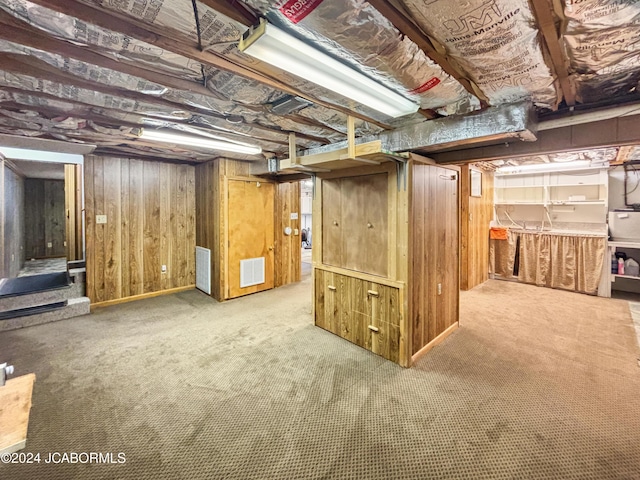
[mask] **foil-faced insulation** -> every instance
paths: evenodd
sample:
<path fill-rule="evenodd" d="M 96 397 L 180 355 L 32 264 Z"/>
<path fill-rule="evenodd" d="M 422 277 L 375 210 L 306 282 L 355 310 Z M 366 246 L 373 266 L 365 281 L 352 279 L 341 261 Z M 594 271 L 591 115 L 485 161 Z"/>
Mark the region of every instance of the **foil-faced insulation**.
<path fill-rule="evenodd" d="M 457 117 L 453 116 L 406 126 L 393 131 L 383 132 L 380 136 L 383 149 L 396 152 L 412 151 L 427 152 L 438 151 L 449 148 L 482 144 L 494 144 L 513 139 L 527 141 L 536 141 L 537 122 L 534 108 L 529 101 L 517 103 L 491 107 L 483 111 Z"/>
<path fill-rule="evenodd" d="M 554 84 L 555 78 L 545 62 L 538 31 L 535 26 L 535 19 L 527 0 L 467 0 L 456 2 L 445 0 L 400 0 L 419 26 L 430 36 L 446 48 L 447 52 L 467 73 L 487 96 L 492 104 L 498 104 L 531 98 L 537 106 L 547 108 L 556 107 L 558 97 Z"/>
<path fill-rule="evenodd" d="M 564 37 L 564 43 L 569 56 L 571 72 L 576 82 L 578 99 L 582 102 L 593 102 L 629 92 L 636 89 L 640 80 L 640 44 L 638 40 L 638 24 L 640 24 L 640 2 L 634 1 L 601 0 L 566 0 L 564 10 L 564 15 L 568 21 Z"/>
<path fill-rule="evenodd" d="M 183 121 L 189 121 L 193 117 L 188 112 L 180 111 L 157 105 L 101 93 L 86 89 L 65 85 L 47 80 L 13 73 L 0 70 L 0 86 L 14 88 L 34 92 L 40 92 L 63 99 L 112 110 L 113 109 L 139 114 L 143 112 L 146 117 L 154 117 L 162 121 L 178 120 Z M 278 152 L 287 150 L 287 145 L 266 142 L 258 137 L 252 137 L 253 142 L 260 145 L 266 150 Z M 209 122 L 225 123 L 224 119 L 209 118 Z M 46 106 L 47 100 L 42 98 L 39 106 Z"/>
<path fill-rule="evenodd" d="M 0 4 L 0 8 L 21 20 L 56 37 L 74 44 L 98 48 L 103 54 L 108 53 L 115 59 L 134 61 L 152 70 L 160 69 L 166 73 L 186 77 L 193 81 L 202 82 L 202 67 L 200 63 L 127 36 L 98 27 L 25 0 L 8 0 Z M 249 106 L 266 105 L 282 98 L 285 94 L 259 82 L 245 78 L 229 72 L 205 66 L 205 74 L 207 86 L 217 100 L 222 97 L 235 105 L 233 113 L 242 112 L 241 105 Z M 345 126 L 329 124 L 334 115 L 333 110 L 315 105 L 313 118 L 330 129 L 321 134 L 316 130 L 312 132 L 306 127 L 302 133 L 322 137 L 329 137 L 329 141 L 338 141 L 337 137 L 331 138 L 331 130 L 338 130 Z M 224 52 L 226 56 L 237 54 L 243 58 L 246 63 L 253 60 L 237 51 L 237 42 L 240 35 L 239 30 L 233 30 L 239 32 L 232 43 L 222 41 L 223 38 L 230 38 L 230 33 L 225 37 L 212 37 L 212 41 L 221 39 L 221 43 L 214 43 L 210 46 Z M 298 87 L 331 103 L 339 104 L 338 100 L 327 95 L 325 89 L 306 82 Z M 131 2 L 130 9 L 121 11 L 133 15 L 139 2 Z M 190 94 L 186 97 L 198 104 L 204 100 Z M 219 110 L 231 109 L 230 105 L 216 104 Z M 193 13 L 189 4 L 188 9 L 181 8 L 182 14 Z M 178 2 L 158 0 L 156 3 L 164 5 Z M 362 107 L 366 114 L 371 113 L 371 109 Z M 221 28 L 226 32 L 229 26 L 225 23 Z M 214 107 L 213 100 L 204 104 Z M 239 27 L 237 22 L 226 19 Z M 279 123 L 279 128 L 288 128 Z M 284 122 L 290 126 L 292 122 Z"/>
<path fill-rule="evenodd" d="M 302 2 L 295 0 L 246 0 L 248 4 L 265 14 L 272 23 L 314 45 L 357 70 L 400 94 L 417 102 L 423 109 L 434 109 L 464 101 L 469 95 L 463 86 L 445 72 L 409 39 L 400 34 L 393 24 L 364 0 L 309 0 Z M 467 100 L 463 105 L 470 105 Z"/>
<path fill-rule="evenodd" d="M 510 140 L 535 141 L 537 132 L 537 117 L 533 106 L 528 100 L 517 103 L 491 107 L 485 110 L 462 116 L 454 116 L 413 123 L 392 131 L 386 131 L 377 136 L 356 139 L 356 144 L 377 140 L 382 140 L 382 150 L 389 152 L 432 152 L 457 147 L 466 147 L 499 143 Z M 334 151 L 347 147 L 347 141 L 322 146 L 306 151 L 303 155 L 309 155 Z"/>
<path fill-rule="evenodd" d="M 194 41 L 198 40 L 194 10 L 191 2 L 174 0 L 155 0 L 148 2 L 133 0 L 112 1 L 100 0 L 95 1 L 83 0 L 87 4 L 96 4 L 105 9 L 136 18 L 157 27 L 172 28 Z M 251 68 L 256 65 L 256 60 L 238 50 L 237 44 L 242 33 L 246 30 L 247 26 L 235 21 L 199 2 L 197 8 L 201 31 L 200 37 L 204 50 L 216 53 L 238 64 Z M 206 67 L 205 72 L 209 86 L 226 97 L 235 101 L 254 104 L 263 104 L 273 102 L 282 97 L 284 93 L 270 88 L 257 81 L 244 78 L 232 73 Z M 340 105 L 344 103 L 342 98 L 323 87 L 301 79 L 292 77 L 286 79 L 287 83 L 300 91 L 329 104 Z M 352 105 L 355 111 L 381 122 L 387 122 L 389 118 L 365 105 Z M 323 122 L 322 116 L 316 120 Z M 338 126 L 328 125 L 333 128 Z"/>

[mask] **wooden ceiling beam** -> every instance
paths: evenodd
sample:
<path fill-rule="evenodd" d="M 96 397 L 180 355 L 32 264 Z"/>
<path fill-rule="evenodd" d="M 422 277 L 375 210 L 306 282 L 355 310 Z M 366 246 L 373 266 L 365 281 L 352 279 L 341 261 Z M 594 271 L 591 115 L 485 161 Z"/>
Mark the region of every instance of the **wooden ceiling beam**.
<path fill-rule="evenodd" d="M 35 28 L 0 9 L 0 39 L 27 46 L 39 50 L 74 59 L 122 73 L 141 78 L 168 87 L 214 97 L 215 93 L 204 87 L 201 83 L 170 75 L 157 71 L 148 69 L 143 65 L 125 60 L 116 60 L 94 51 L 92 47 L 80 47 L 45 34 L 42 30 Z"/>
<path fill-rule="evenodd" d="M 571 81 L 563 52 L 560 43 L 560 41 L 553 15 L 553 4 L 548 0 L 531 0 L 533 12 L 537 20 L 537 24 L 544 39 L 554 69 L 559 81 L 562 95 L 567 105 L 571 106 L 575 105 L 576 101 L 575 87 Z"/>
<path fill-rule="evenodd" d="M 105 10 L 72 0 L 32 0 L 34 3 L 61 13 L 150 44 L 162 49 L 196 61 L 258 82 L 280 91 L 304 98 L 318 105 L 354 116 L 385 129 L 390 129 L 390 126 L 372 118 L 339 105 L 320 100 L 279 80 L 275 75 L 269 75 L 258 71 L 246 65 L 236 63 L 214 52 L 198 50 L 197 42 L 169 29 L 141 23 L 134 19 L 111 13 Z"/>
<path fill-rule="evenodd" d="M 258 16 L 253 12 L 243 3 L 236 0 L 199 0 L 199 2 L 232 19 L 246 26 L 254 25 L 258 23 Z"/>
<path fill-rule="evenodd" d="M 410 39 L 433 61 L 437 64 L 449 75 L 457 80 L 468 92 L 477 97 L 483 102 L 485 106 L 489 105 L 488 97 L 481 90 L 455 63 L 444 54 L 438 51 L 429 37 L 410 18 L 406 12 L 393 2 L 386 0 L 366 0 L 370 4 L 392 23 L 401 33 Z"/>
<path fill-rule="evenodd" d="M 630 160 L 630 156 L 635 150 L 639 146 L 635 145 L 627 145 L 619 147 L 616 159 L 609 164 L 613 166 L 621 165 L 625 163 Z"/>

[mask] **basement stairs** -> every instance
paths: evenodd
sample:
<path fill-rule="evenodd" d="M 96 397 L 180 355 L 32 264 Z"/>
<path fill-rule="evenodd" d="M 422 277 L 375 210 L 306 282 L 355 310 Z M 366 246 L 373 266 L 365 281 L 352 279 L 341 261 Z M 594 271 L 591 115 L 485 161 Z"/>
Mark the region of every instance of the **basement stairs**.
<path fill-rule="evenodd" d="M 85 282 L 85 268 L 71 268 L 66 271 L 5 279 L 0 279 L 0 332 L 22 328 L 74 317 L 90 313 L 90 302 L 88 297 L 84 296 Z"/>

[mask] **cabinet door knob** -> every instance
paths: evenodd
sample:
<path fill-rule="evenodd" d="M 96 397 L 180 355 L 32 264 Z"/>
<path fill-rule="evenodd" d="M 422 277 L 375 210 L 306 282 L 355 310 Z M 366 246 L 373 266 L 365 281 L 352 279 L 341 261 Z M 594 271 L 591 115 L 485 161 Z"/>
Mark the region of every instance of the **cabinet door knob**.
<path fill-rule="evenodd" d="M 374 227 L 373 226 L 371 223 L 367 223 L 367 227 L 370 229 Z"/>
<path fill-rule="evenodd" d="M 336 226 L 338 226 L 338 222 L 337 221 L 333 221 L 333 225 Z"/>
<path fill-rule="evenodd" d="M 336 291 L 336 287 L 332 285 L 328 285 L 328 287 L 327 288 L 332 291 Z"/>
<path fill-rule="evenodd" d="M 374 332 L 379 332 L 379 328 L 372 325 L 368 325 L 368 329 L 369 329 Z"/>
<path fill-rule="evenodd" d="M 367 291 L 368 295 L 377 297 L 379 296 L 379 292 L 373 290 L 369 290 Z"/>

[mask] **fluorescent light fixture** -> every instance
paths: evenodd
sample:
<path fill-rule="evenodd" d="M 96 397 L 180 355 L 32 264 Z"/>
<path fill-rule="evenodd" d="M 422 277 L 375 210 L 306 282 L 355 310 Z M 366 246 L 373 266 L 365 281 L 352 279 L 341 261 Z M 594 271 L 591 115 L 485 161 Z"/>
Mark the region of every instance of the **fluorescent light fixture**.
<path fill-rule="evenodd" d="M 498 168 L 495 173 L 499 175 L 512 174 L 538 173 L 563 171 L 580 170 L 592 168 L 600 168 L 607 167 L 609 164 L 600 164 L 592 165 L 591 161 L 587 160 L 576 161 L 563 163 L 549 163 L 533 164 L 517 166 L 503 166 Z"/>
<path fill-rule="evenodd" d="M 227 141 L 216 140 L 200 137 L 172 133 L 161 130 L 151 130 L 143 129 L 139 138 L 149 140 L 189 146 L 197 147 L 254 155 L 262 153 L 262 149 L 260 147 L 242 143 L 234 143 Z"/>
<path fill-rule="evenodd" d="M 394 118 L 414 113 L 418 110 L 418 105 L 404 97 L 291 35 L 261 19 L 260 24 L 246 33 L 240 41 L 239 49 L 250 56 L 304 79 Z"/>

